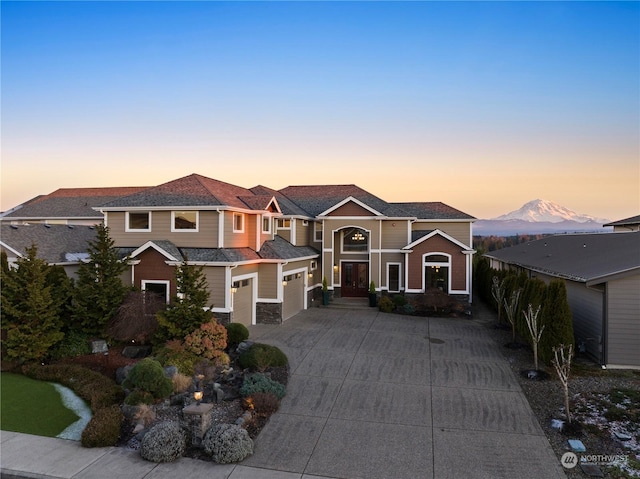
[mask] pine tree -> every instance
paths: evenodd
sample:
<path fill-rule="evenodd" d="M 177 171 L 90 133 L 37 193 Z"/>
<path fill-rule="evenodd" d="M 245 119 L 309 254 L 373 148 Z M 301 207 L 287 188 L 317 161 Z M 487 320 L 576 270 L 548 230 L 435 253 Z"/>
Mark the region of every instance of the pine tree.
<path fill-rule="evenodd" d="M 171 306 L 157 315 L 158 325 L 156 341 L 161 342 L 171 339 L 183 340 L 189 334 L 198 328 L 204 323 L 211 321 L 213 313 L 209 310 L 213 307 L 208 305 L 209 295 L 208 285 L 202 267 L 187 264 L 186 259 L 176 270 L 176 277 L 177 293 L 172 302 Z"/>
<path fill-rule="evenodd" d="M 97 233 L 95 241 L 90 241 L 88 247 L 89 259 L 87 263 L 82 263 L 79 269 L 74 298 L 74 316 L 75 322 L 86 334 L 102 335 L 108 323 L 117 311 L 124 299 L 128 289 L 122 282 L 121 275 L 127 268 L 126 262 L 119 259 L 115 244 L 109 236 L 108 227 L 101 224 L 96 226 Z"/>
<path fill-rule="evenodd" d="M 26 249 L 26 255 L 16 261 L 17 268 L 13 269 L 2 267 L 2 286 L 1 297 L 2 329 L 6 331 L 6 338 L 3 342 L 3 347 L 8 359 L 17 360 L 22 363 L 27 361 L 40 360 L 44 358 L 49 348 L 62 339 L 64 335 L 60 330 L 60 321 L 56 304 L 51 293 L 51 286 L 47 286 L 47 277 L 50 267 L 44 260 L 37 258 L 37 247 L 33 245 Z"/>

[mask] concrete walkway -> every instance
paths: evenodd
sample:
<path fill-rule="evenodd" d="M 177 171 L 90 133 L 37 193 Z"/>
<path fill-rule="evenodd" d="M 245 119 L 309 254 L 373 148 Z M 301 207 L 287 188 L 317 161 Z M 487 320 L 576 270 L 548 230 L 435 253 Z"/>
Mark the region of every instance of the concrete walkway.
<path fill-rule="evenodd" d="M 203 475 L 212 479 L 305 479 L 334 478 L 355 479 L 506 478 L 558 479 L 566 477 L 505 359 L 483 325 L 477 320 L 421 318 L 379 313 L 374 309 L 355 310 L 312 308 L 278 326 L 260 325 L 251 327 L 251 339 L 279 346 L 289 357 L 292 375 L 279 412 L 274 415 L 256 440 L 254 454 L 240 464 L 226 466 L 183 458 L 172 464 L 156 464 L 143 461 L 137 453 L 116 448 L 84 449 L 74 442 L 6 432 L 1 434 L 0 463 L 4 477 L 105 478 L 157 479 Z"/>

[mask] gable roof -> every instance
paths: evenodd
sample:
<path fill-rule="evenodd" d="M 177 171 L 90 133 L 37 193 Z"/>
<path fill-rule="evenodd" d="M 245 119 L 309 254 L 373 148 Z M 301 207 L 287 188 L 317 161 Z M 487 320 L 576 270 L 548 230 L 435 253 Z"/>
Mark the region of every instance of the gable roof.
<path fill-rule="evenodd" d="M 407 216 L 415 217 L 419 219 L 436 220 L 475 220 L 476 218 L 441 202 L 403 202 L 392 204 L 405 211 Z"/>
<path fill-rule="evenodd" d="M 105 188 L 61 188 L 47 195 L 41 195 L 10 210 L 0 216 L 0 220 L 24 221 L 53 219 L 94 219 L 102 222 L 103 215 L 97 212 L 93 208 L 126 195 L 136 193 L 148 187 L 107 187 Z"/>
<path fill-rule="evenodd" d="M 60 264 L 77 262 L 87 257 L 88 242 L 96 239 L 96 232 L 94 228 L 89 226 L 49 225 L 42 224 L 20 225 L 11 225 L 3 222 L 0 226 L 0 245 L 12 252 L 15 257 L 25 256 L 25 249 L 35 244 L 37 248 L 37 256 L 50 264 Z"/>
<path fill-rule="evenodd" d="M 447 240 L 461 248 L 465 252 L 475 252 L 471 248 L 453 237 L 442 231 L 438 229 L 432 230 L 416 230 L 412 231 L 412 242 L 406 246 L 401 249 L 406 250 L 410 250 L 417 245 L 437 235 L 442 237 Z"/>
<path fill-rule="evenodd" d="M 281 210 L 282 214 L 289 216 L 293 216 L 310 217 L 309 213 L 295 203 L 290 199 L 280 192 L 262 185 L 259 185 L 249 189 L 251 192 L 257 195 L 270 195 L 275 197 Z"/>
<path fill-rule="evenodd" d="M 510 264 L 519 266 L 553 276 L 589 283 L 614 275 L 640 269 L 640 232 L 624 232 L 620 233 L 578 234 L 556 235 L 485 254 L 485 256 Z"/>
<path fill-rule="evenodd" d="M 154 187 L 148 188 L 143 191 L 123 197 L 102 205 L 103 210 L 111 210 L 123 208 L 166 207 L 197 207 L 208 206 L 233 207 L 247 210 L 248 206 L 240 197 L 250 197 L 254 194 L 248 189 L 196 174 L 192 174 Z"/>
<path fill-rule="evenodd" d="M 406 213 L 392 204 L 388 203 L 374 195 L 353 184 L 345 185 L 321 185 L 289 186 L 279 191 L 304 210 L 311 216 L 316 217 L 331 209 L 345 200 L 351 197 L 386 216 L 391 217 L 407 217 Z"/>

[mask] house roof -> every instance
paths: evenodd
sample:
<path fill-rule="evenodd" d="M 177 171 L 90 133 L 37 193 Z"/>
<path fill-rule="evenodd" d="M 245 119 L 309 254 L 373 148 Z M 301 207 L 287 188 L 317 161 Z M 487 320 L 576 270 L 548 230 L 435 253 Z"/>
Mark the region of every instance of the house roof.
<path fill-rule="evenodd" d="M 622 233 L 576 234 L 557 235 L 503 249 L 486 254 L 485 256 L 510 264 L 516 265 L 553 276 L 584 282 L 592 282 L 612 275 L 640 269 L 640 232 L 626 232 Z"/>
<path fill-rule="evenodd" d="M 289 216 L 297 216 L 310 217 L 309 213 L 307 212 L 287 197 L 280 192 L 262 185 L 258 185 L 250 189 L 255 195 L 270 195 L 276 198 L 277 201 L 283 214 Z"/>
<path fill-rule="evenodd" d="M 274 240 L 264 242 L 259 252 L 260 257 L 264 259 L 277 259 L 292 260 L 298 258 L 303 258 L 313 256 L 318 256 L 319 252 L 315 249 L 309 246 L 295 246 L 279 236 L 275 236 Z"/>
<path fill-rule="evenodd" d="M 196 174 L 192 174 L 127 196 L 125 196 L 102 205 L 105 210 L 122 208 L 141 207 L 181 207 L 212 206 L 231 207 L 247 209 L 248 205 L 240 198 L 254 196 L 251 190 Z"/>
<path fill-rule="evenodd" d="M 640 225 L 640 215 L 637 215 L 632 217 L 612 222 L 603 225 L 603 227 L 614 226 Z"/>
<path fill-rule="evenodd" d="M 278 190 L 310 215 L 314 217 L 321 214 L 347 198 L 352 197 L 365 204 L 384 215 L 391 217 L 406 217 L 407 215 L 404 211 L 390 203 L 385 201 L 353 184 L 345 185 L 323 185 L 291 186 Z"/>
<path fill-rule="evenodd" d="M 3 222 L 0 226 L 0 243 L 4 247 L 10 249 L 22 257 L 25 253 L 26 248 L 37 245 L 37 256 L 50 264 L 56 264 L 76 262 L 87 257 L 88 242 L 96 239 L 96 232 L 94 228 L 89 226 L 49 225 L 42 224 L 22 225 L 12 225 Z"/>
<path fill-rule="evenodd" d="M 102 220 L 102 215 L 94 210 L 93 208 L 126 195 L 139 192 L 148 187 L 114 187 L 112 188 L 61 188 L 47 195 L 41 195 L 18 206 L 0 216 L 0 220 L 23 220 L 66 219 L 81 218 Z"/>
<path fill-rule="evenodd" d="M 403 202 L 401 203 L 392 203 L 397 207 L 405 211 L 407 216 L 415 217 L 419 219 L 436 220 L 475 220 L 476 218 L 441 202 Z"/>

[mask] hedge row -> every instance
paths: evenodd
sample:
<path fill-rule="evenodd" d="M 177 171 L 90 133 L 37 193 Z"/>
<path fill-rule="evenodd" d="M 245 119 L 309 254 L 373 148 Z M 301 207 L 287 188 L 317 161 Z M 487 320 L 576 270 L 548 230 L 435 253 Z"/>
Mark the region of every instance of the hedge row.
<path fill-rule="evenodd" d="M 23 368 L 23 373 L 27 376 L 37 380 L 59 383 L 70 389 L 89 404 L 93 414 L 92 418 L 82 434 L 81 443 L 83 447 L 102 447 L 115 445 L 120 435 L 120 429 L 124 418 L 119 406 L 124 397 L 124 391 L 114 381 L 99 373 L 78 365 L 35 365 Z"/>

